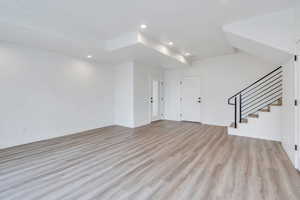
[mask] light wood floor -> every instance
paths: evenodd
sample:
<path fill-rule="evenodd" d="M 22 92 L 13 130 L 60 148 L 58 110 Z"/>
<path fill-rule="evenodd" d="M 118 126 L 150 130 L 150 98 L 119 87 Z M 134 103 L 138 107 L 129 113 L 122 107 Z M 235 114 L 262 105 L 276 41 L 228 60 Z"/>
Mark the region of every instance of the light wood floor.
<path fill-rule="evenodd" d="M 226 128 L 192 123 L 162 121 L 136 129 L 131 129 L 120 127 L 109 127 L 55 139 L 7 149 L 0 151 L 0 200 L 15 199 L 19 200 L 66 199 L 115 199 L 142 200 L 146 199 L 161 200 L 173 199 L 177 200 L 216 200 L 300 200 L 300 176 L 292 166 L 279 143 L 233 136 L 228 136 Z"/>

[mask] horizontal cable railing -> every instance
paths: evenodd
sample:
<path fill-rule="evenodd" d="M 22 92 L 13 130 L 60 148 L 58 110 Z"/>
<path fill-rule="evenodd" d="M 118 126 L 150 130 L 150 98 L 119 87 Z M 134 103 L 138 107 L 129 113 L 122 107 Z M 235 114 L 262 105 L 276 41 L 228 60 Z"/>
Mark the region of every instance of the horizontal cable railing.
<path fill-rule="evenodd" d="M 274 89 L 275 87 L 275 89 L 279 87 L 282 87 L 282 80 L 280 80 L 276 82 L 270 86 L 266 88 L 261 88 L 257 90 L 257 91 L 250 94 L 251 95 L 244 96 L 244 98 L 242 102 L 243 103 L 249 102 L 249 101 L 254 99 L 256 96 L 256 95 L 261 95 L 261 96 L 267 92 Z M 255 93 L 258 92 L 259 91 L 259 93 Z M 253 94 L 257 94 L 255 95 Z"/>
<path fill-rule="evenodd" d="M 249 114 L 253 114 L 275 102 L 282 98 L 283 83 L 283 78 L 282 65 L 271 72 L 261 78 L 242 90 L 238 92 L 227 100 L 229 105 L 234 105 L 234 126 L 236 129 L 238 121 L 241 123 Z"/>
<path fill-rule="evenodd" d="M 250 114 L 257 112 L 257 111 L 262 109 L 269 105 L 274 103 L 279 100 L 282 96 L 282 93 L 281 93 L 277 95 L 272 99 L 270 99 L 262 103 L 248 111 L 243 113 L 242 116 L 243 117 L 248 116 Z"/>

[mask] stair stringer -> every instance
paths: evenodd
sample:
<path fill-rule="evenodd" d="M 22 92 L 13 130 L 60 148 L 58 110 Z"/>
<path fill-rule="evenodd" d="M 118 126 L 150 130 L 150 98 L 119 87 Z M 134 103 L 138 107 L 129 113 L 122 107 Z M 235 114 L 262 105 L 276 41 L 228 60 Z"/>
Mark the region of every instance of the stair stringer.
<path fill-rule="evenodd" d="M 281 141 L 281 127 L 280 123 L 281 119 L 281 113 L 282 107 L 280 106 L 271 106 L 271 108 L 270 112 L 257 112 L 258 115 L 259 113 L 259 118 L 246 118 L 248 119 L 248 123 L 240 123 L 238 124 L 238 128 L 234 128 L 228 127 L 228 134 L 231 135 L 248 137 L 253 138 L 270 140 L 275 141 Z"/>

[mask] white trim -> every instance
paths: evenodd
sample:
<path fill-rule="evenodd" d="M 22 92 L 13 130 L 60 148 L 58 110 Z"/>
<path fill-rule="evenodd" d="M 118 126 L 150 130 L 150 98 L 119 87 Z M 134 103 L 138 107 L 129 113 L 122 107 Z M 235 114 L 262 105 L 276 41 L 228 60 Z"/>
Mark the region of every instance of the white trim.
<path fill-rule="evenodd" d="M 295 164 L 295 168 L 299 170 L 300 170 L 300 153 L 299 149 L 300 145 L 300 107 L 299 105 L 295 107 L 295 144 L 296 145 L 298 146 L 298 150 L 296 153 Z M 300 85 L 299 87 L 300 81 L 300 74 L 299 65 L 300 67 L 299 61 L 295 61 L 294 63 L 295 69 L 295 96 L 299 103 L 300 97 Z"/>

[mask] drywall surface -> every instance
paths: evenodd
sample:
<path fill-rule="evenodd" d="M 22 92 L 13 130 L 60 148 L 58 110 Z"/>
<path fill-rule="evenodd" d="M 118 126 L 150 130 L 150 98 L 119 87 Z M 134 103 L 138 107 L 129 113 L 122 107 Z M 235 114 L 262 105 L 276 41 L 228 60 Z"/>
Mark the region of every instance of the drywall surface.
<path fill-rule="evenodd" d="M 151 106 L 150 102 L 151 92 L 151 78 L 152 76 L 159 77 L 161 81 L 162 79 L 162 70 L 160 67 L 150 66 L 149 64 L 145 64 L 141 62 L 134 62 L 134 126 L 137 127 L 145 125 L 151 123 Z M 160 107 L 162 111 L 163 106 L 162 102 L 160 106 Z M 163 97 L 163 95 L 161 92 L 161 97 Z"/>
<path fill-rule="evenodd" d="M 248 19 L 239 21 L 234 23 L 222 26 L 228 41 L 230 44 L 236 48 L 240 49 L 266 61 L 276 64 L 281 64 L 285 63 L 290 60 L 295 52 L 295 32 L 296 28 L 295 23 L 295 9 L 291 8 L 286 10 L 265 15 L 253 17 Z"/>
<path fill-rule="evenodd" d="M 113 80 L 112 69 L 108 67 L 69 57 L 41 50 L 22 47 L 4 43 L 0 43 L 0 79 L 1 101 L 0 108 L 1 112 L 0 121 L 0 148 L 8 147 L 32 142 L 61 136 L 82 131 L 101 127 L 113 124 Z"/>
<path fill-rule="evenodd" d="M 151 123 L 151 106 L 150 102 L 151 90 L 151 77 L 154 76 L 161 78 L 162 76 L 162 70 L 160 67 L 156 67 L 140 62 L 136 61 L 132 61 L 114 67 L 115 86 L 114 89 L 114 112 L 115 124 L 123 126 L 132 128 L 142 126 Z"/>
<path fill-rule="evenodd" d="M 295 126 L 296 112 L 294 104 L 294 100 L 296 99 L 296 87 L 295 83 L 296 83 L 295 79 L 296 73 L 295 68 L 295 64 L 293 60 L 292 60 L 283 66 L 283 97 L 282 118 L 281 124 L 282 126 L 282 144 L 289 157 L 291 161 L 295 164 L 295 154 L 294 147 L 296 139 L 296 131 Z"/>
<path fill-rule="evenodd" d="M 201 119 L 202 123 L 225 126 L 229 126 L 234 120 L 234 107 L 227 104 L 227 99 L 239 91 L 269 72 L 273 70 L 276 66 L 273 66 L 245 53 L 239 53 L 223 56 L 207 59 L 196 63 L 190 68 L 175 70 L 165 70 L 164 76 L 165 80 L 165 118 L 171 120 L 180 120 L 180 99 L 181 95 L 180 88 L 180 83 L 183 79 L 183 77 L 196 76 L 200 77 L 201 83 L 201 95 L 202 99 L 201 108 Z"/>
<path fill-rule="evenodd" d="M 228 130 L 228 134 L 230 135 L 234 135 L 247 137 L 263 139 L 275 141 L 281 141 L 281 133 L 282 135 L 281 129 L 282 111 L 282 107 L 275 106 L 271 106 L 271 112 L 258 112 L 259 118 L 248 118 L 248 123 L 244 123 L 238 124 L 238 128 L 236 129 L 229 127 Z"/>
<path fill-rule="evenodd" d="M 133 88 L 134 81 L 133 77 L 134 63 L 132 62 L 128 62 L 114 67 L 114 121 L 116 125 L 119 125 L 133 128 L 134 126 L 134 95 L 134 86 Z"/>
<path fill-rule="evenodd" d="M 294 9 L 288 9 L 283 11 L 271 13 L 266 15 L 253 17 L 249 19 L 227 25 L 226 24 L 223 28 L 225 32 L 230 32 L 246 38 L 269 46 L 289 53 L 294 53 L 294 29 L 295 31 L 294 24 Z"/>
<path fill-rule="evenodd" d="M 300 37 L 300 3 L 299 1 L 296 5 L 294 14 L 295 18 L 294 17 L 295 23 L 295 29 L 296 37 L 296 41 L 298 48 L 297 53 L 299 54 Z"/>

